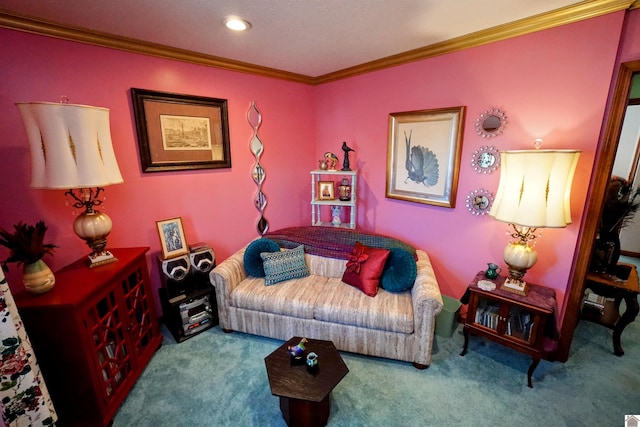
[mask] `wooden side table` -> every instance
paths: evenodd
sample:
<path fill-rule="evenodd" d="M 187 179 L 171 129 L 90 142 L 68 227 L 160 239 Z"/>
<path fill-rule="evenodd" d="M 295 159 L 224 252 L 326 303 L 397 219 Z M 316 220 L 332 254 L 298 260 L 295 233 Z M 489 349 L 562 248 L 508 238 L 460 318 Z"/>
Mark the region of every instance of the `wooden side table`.
<path fill-rule="evenodd" d="M 501 276 L 496 279 L 490 281 L 496 284 L 496 289 L 491 291 L 480 289 L 477 284 L 479 280 L 487 280 L 484 276 L 484 272 L 479 272 L 468 286 L 467 290 L 461 299 L 461 303 L 468 304 L 467 316 L 464 322 L 464 346 L 460 356 L 467 354 L 469 337 L 470 333 L 483 336 L 495 342 L 530 356 L 534 358 L 527 372 L 528 386 L 532 387 L 532 374 L 542 358 L 544 335 L 550 335 L 555 338 L 555 319 L 556 301 L 555 290 L 528 282 L 529 290 L 525 297 L 499 289 L 505 278 Z"/>
<path fill-rule="evenodd" d="M 588 273 L 586 279 L 585 288 L 589 288 L 596 294 L 606 298 L 614 298 L 612 303 L 605 302 L 599 310 L 587 304 L 583 306 L 581 317 L 585 319 L 605 326 L 613 330 L 613 346 L 615 355 L 622 356 L 624 351 L 621 345 L 621 335 L 626 326 L 633 322 L 640 311 L 638 296 L 640 292 L 637 268 L 631 264 L 620 263 L 619 265 L 630 268 L 630 273 L 628 279 L 624 281 L 606 274 Z M 627 308 L 624 313 L 620 313 L 620 306 L 623 299 Z"/>
<path fill-rule="evenodd" d="M 330 414 L 331 398 L 331 392 L 349 371 L 332 341 L 309 339 L 306 345 L 306 352 L 313 351 L 318 355 L 318 363 L 317 370 L 313 372 L 308 372 L 305 364 L 299 365 L 293 365 L 286 347 L 300 343 L 301 337 L 293 337 L 265 358 L 266 369 L 272 394 L 280 397 L 280 409 L 288 426 L 321 427 L 326 425 Z"/>

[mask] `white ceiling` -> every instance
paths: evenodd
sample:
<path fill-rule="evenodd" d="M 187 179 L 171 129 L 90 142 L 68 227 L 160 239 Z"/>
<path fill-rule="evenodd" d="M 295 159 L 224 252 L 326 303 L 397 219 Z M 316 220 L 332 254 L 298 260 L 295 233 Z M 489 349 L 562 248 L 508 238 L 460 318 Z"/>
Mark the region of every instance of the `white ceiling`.
<path fill-rule="evenodd" d="M 573 0 L 178 0 L 0 0 L 0 10 L 65 25 L 158 44 L 289 72 L 316 77 L 437 43 L 581 2 Z M 221 22 L 229 15 L 237 15 L 251 22 L 252 29 L 244 33 L 230 32 Z"/>

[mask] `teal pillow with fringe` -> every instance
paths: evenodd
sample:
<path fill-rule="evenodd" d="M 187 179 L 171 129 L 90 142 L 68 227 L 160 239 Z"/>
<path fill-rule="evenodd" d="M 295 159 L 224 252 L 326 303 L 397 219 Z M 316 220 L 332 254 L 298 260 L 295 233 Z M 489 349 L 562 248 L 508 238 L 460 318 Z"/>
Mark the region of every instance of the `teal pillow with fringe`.
<path fill-rule="evenodd" d="M 387 291 L 397 293 L 405 291 L 412 288 L 417 276 L 417 265 L 414 256 L 409 252 L 400 248 L 390 248 L 390 253 L 385 265 L 380 281 L 380 286 Z"/>
<path fill-rule="evenodd" d="M 255 240 L 248 245 L 245 251 L 243 261 L 245 271 L 248 276 L 260 278 L 266 277 L 263 265 L 263 261 L 260 254 L 264 252 L 280 252 L 280 246 L 273 240 L 266 238 L 261 238 L 256 240 Z"/>
<path fill-rule="evenodd" d="M 283 281 L 305 277 L 309 276 L 309 271 L 304 254 L 304 246 L 300 245 L 294 249 L 281 251 L 276 253 L 271 253 L 263 252 L 260 255 L 263 260 L 265 275 L 265 285 L 272 285 Z"/>

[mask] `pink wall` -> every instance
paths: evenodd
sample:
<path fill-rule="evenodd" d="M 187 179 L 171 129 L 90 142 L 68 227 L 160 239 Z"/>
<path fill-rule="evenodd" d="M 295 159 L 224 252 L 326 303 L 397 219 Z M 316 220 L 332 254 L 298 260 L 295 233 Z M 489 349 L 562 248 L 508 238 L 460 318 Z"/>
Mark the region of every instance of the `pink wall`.
<path fill-rule="evenodd" d="M 106 188 L 106 210 L 115 225 L 109 239 L 109 247 L 151 246 L 152 277 L 155 287 L 159 284 L 155 256 L 160 250 L 155 221 L 181 216 L 188 242 L 204 241 L 212 245 L 219 260 L 223 260 L 245 243 L 258 236 L 255 225 L 259 217 L 252 200 L 256 190 L 251 175 L 254 160 L 249 150 L 249 141 L 253 133 L 245 117 L 251 101 L 255 101 L 264 118 L 258 133 L 265 145 L 262 162 L 266 172 L 264 190 L 268 200 L 266 215 L 272 229 L 300 224 L 309 204 L 300 202 L 308 197 L 308 169 L 315 162 L 314 147 L 315 121 L 314 88 L 306 85 L 127 53 L 8 30 L 0 29 L 0 133 L 0 198 L 3 204 L 0 214 L 0 227 L 9 228 L 21 220 L 32 224 L 41 219 L 49 225 L 48 239 L 60 247 L 54 256 L 45 258 L 53 270 L 57 269 L 85 255 L 89 249 L 72 231 L 72 209 L 66 205 L 63 191 L 37 190 L 30 188 L 30 161 L 25 131 L 15 101 L 56 101 L 65 94 L 71 102 L 106 107 L 111 110 L 111 129 L 115 152 L 125 183 Z M 134 119 L 129 91 L 131 87 L 228 99 L 232 169 L 151 173 L 141 173 Z M 17 268 L 11 268 L 9 279 L 14 289 L 21 287 Z M 0 259 L 5 259 L 7 252 L 1 247 Z"/>
<path fill-rule="evenodd" d="M 458 297 L 463 293 L 469 280 L 490 261 L 504 266 L 502 251 L 507 242 L 506 225 L 488 216 L 472 216 L 464 206 L 468 192 L 481 188 L 495 192 L 500 174 L 479 175 L 469 166 L 473 151 L 488 143 L 502 150 L 533 148 L 534 138 L 544 138 L 543 148 L 574 148 L 582 150 L 572 192 L 573 224 L 564 229 L 546 229 L 538 242 L 539 261 L 527 275 L 528 280 L 556 288 L 561 303 L 566 289 L 613 68 L 624 13 L 616 13 L 594 19 L 323 85 L 318 91 L 316 156 L 344 139 L 356 150 L 353 157 L 361 174 L 359 226 L 404 239 L 429 252 L 443 294 Z M 385 198 L 388 119 L 389 113 L 455 106 L 467 106 L 456 209 L 439 207 Z M 499 107 L 507 113 L 509 122 L 503 135 L 489 140 L 478 137 L 473 126 L 479 114 L 490 107 Z"/>
<path fill-rule="evenodd" d="M 264 190 L 268 198 L 266 214 L 272 229 L 309 223 L 309 171 L 325 151 L 339 152 L 342 140 L 357 150 L 349 159 L 360 171 L 358 224 L 363 228 L 402 238 L 430 253 L 443 294 L 460 297 L 468 279 L 490 261 L 502 263 L 506 225 L 489 218 L 469 215 L 464 204 L 467 193 L 480 187 L 495 192 L 499 175 L 480 176 L 469 167 L 472 151 L 488 142 L 502 149 L 530 148 L 534 138 L 544 137 L 546 148 L 577 148 L 583 150 L 573 189 L 573 224 L 566 229 L 545 230 L 537 246 L 542 258 L 528 275 L 528 279 L 557 288 L 561 302 L 568 278 L 616 55 L 624 13 L 620 12 L 582 22 L 315 87 L 122 52 L 0 29 L 0 86 L 0 198 L 4 203 L 0 215 L 0 227 L 7 228 L 21 220 L 32 223 L 43 218 L 50 226 L 49 239 L 61 247 L 48 261 L 54 270 L 86 254 L 87 249 L 71 230 L 72 215 L 60 191 L 34 190 L 29 187 L 30 163 L 25 134 L 15 101 L 56 101 L 64 94 L 73 102 L 111 108 L 112 137 L 125 184 L 107 187 L 107 211 L 115 223 L 109 246 L 150 246 L 153 256 L 152 281 L 159 286 L 154 256 L 160 249 L 154 221 L 181 215 L 188 241 L 208 241 L 221 261 L 258 234 L 254 229 L 258 215 L 251 201 L 256 189 L 250 176 L 253 160 L 247 146 L 252 133 L 245 116 L 251 100 L 255 100 L 264 117 L 260 133 L 265 145 L 263 164 L 267 173 Z M 132 87 L 229 99 L 232 169 L 142 174 L 140 168 L 137 141 L 129 91 Z M 449 209 L 385 198 L 388 113 L 466 105 L 467 109 L 456 209 Z M 504 135 L 486 142 L 474 133 L 474 121 L 481 112 L 492 106 L 504 108 L 510 120 Z M 15 289 L 20 289 L 18 270 L 13 267 L 9 279 Z M 2 247 L 0 260 L 7 255 Z"/>
<path fill-rule="evenodd" d="M 629 61 L 640 60 L 640 9 L 636 9 L 626 14 L 625 21 L 624 30 L 621 37 L 621 45 L 618 63 L 629 62 Z"/>

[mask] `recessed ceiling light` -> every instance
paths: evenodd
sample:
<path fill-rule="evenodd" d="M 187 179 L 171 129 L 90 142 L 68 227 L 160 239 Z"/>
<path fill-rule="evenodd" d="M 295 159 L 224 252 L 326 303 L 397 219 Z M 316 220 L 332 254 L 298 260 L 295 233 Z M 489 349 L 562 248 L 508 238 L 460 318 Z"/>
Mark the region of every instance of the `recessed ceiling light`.
<path fill-rule="evenodd" d="M 247 30 L 251 28 L 251 24 L 247 21 L 237 17 L 231 16 L 223 20 L 224 25 L 228 28 L 235 31 L 243 31 Z"/>

